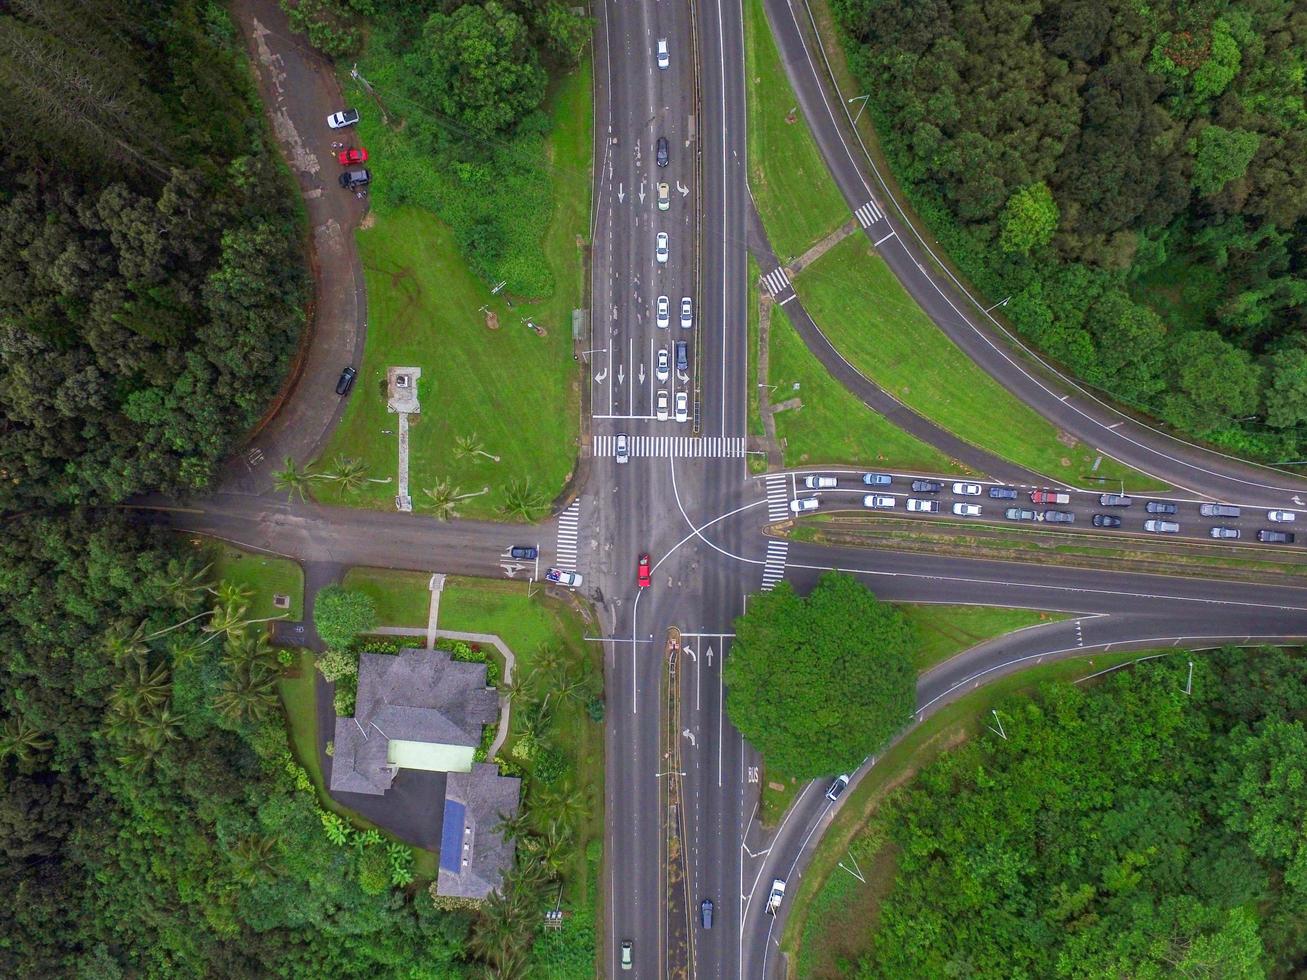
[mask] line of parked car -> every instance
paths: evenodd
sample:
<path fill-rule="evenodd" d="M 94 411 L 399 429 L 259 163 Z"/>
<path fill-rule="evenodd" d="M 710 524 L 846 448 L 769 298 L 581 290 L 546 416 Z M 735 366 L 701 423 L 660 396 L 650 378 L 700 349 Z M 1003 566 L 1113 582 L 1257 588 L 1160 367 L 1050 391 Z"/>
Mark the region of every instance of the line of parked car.
<path fill-rule="evenodd" d="M 341 187 L 350 190 L 354 190 L 369 184 L 371 179 L 370 170 L 362 166 L 370 158 L 366 148 L 347 146 L 339 149 L 336 155 L 340 165 L 347 168 L 337 179 Z M 330 114 L 327 119 L 327 125 L 333 131 L 351 128 L 357 125 L 360 120 L 360 112 L 355 108 L 347 108 Z"/>

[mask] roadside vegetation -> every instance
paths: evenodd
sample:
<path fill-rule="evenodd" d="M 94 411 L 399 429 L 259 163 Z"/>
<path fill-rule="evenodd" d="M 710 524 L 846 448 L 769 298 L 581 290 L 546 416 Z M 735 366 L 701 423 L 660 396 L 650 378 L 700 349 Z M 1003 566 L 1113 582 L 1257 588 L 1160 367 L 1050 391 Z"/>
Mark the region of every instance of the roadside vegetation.
<path fill-rule="evenodd" d="M 750 188 L 773 248 L 783 264 L 799 255 L 852 216 L 826 168 L 788 82 L 760 0 L 744 0 L 744 15 L 749 173 Z"/>
<path fill-rule="evenodd" d="M 1302 825 L 1307 813 L 1295 776 L 1307 765 L 1307 733 L 1303 721 L 1307 666 L 1297 653 L 1227 649 L 1197 659 L 1189 695 L 1187 657 L 1171 656 L 1118 671 L 1087 687 L 1047 682 L 1030 693 L 967 699 L 950 718 L 931 719 L 882 760 L 879 779 L 852 792 L 805 880 L 784 943 L 797 957 L 799 975 L 812 978 L 938 975 L 959 966 L 980 975 L 1019 973 L 1051 977 L 1093 974 L 1283 976 L 1303 955 Z M 1002 722 L 1003 738 L 993 726 L 992 704 Z M 861 872 L 863 883 L 835 863 Z"/>
<path fill-rule="evenodd" d="M 1158 483 L 1106 457 L 1099 458 L 1096 450 L 1067 436 L 1011 395 L 943 335 L 909 296 L 864 237 L 850 235 L 797 276 L 795 283 L 805 307 L 830 341 L 859 371 L 909 407 L 963 439 L 1017 464 L 1077 486 L 1116 485 L 1121 479 L 1132 490 L 1157 489 Z"/>
<path fill-rule="evenodd" d="M 212 563 L 212 572 L 216 580 L 230 583 L 249 591 L 248 606 L 250 615 L 257 618 L 283 617 L 289 621 L 301 620 L 303 609 L 303 573 L 298 563 L 291 560 L 240 549 L 224 542 L 214 541 L 202 545 L 202 560 Z M 276 606 L 274 600 L 278 594 L 288 597 L 289 603 L 285 608 Z"/>
<path fill-rule="evenodd" d="M 1197 6 L 1178 2 L 1086 8 L 1073 0 L 1048 2 L 1032 17 L 945 0 L 925 19 L 914 2 L 835 0 L 831 4 L 856 80 L 849 89 L 871 94 L 866 111 L 907 198 L 952 262 L 992 301 L 1012 297 L 1002 311 L 1024 336 L 1092 384 L 1178 428 L 1239 452 L 1274 461 L 1307 456 L 1307 348 L 1303 341 L 1305 282 L 1299 262 L 1307 213 L 1303 57 L 1291 4 L 1260 5 L 1227 0 Z"/>

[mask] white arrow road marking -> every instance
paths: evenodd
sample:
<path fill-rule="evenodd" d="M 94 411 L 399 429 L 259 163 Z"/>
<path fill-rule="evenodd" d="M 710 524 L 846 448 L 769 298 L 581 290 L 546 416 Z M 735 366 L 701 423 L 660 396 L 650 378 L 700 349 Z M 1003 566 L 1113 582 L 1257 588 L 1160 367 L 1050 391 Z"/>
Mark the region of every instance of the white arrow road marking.
<path fill-rule="evenodd" d="M 693 747 L 697 747 L 697 743 L 693 732 L 688 728 L 682 731 L 683 737 L 689 739 Z"/>
<path fill-rule="evenodd" d="M 624 203 L 624 192 L 622 183 L 619 182 L 619 190 L 617 196 L 620 203 Z"/>
<path fill-rule="evenodd" d="M 595 381 L 601 384 L 606 377 L 608 372 L 607 366 L 602 371 L 595 375 L 594 376 Z"/>
<path fill-rule="evenodd" d="M 642 362 L 639 369 L 638 377 L 640 385 L 644 383 L 646 377 L 645 368 Z"/>
<path fill-rule="evenodd" d="M 645 186 L 646 181 L 642 179 L 640 187 L 639 196 L 640 203 L 643 204 L 646 195 Z"/>
<path fill-rule="evenodd" d="M 1294 495 L 1290 498 L 1293 503 L 1299 506 L 1305 505 L 1299 495 Z"/>
<path fill-rule="evenodd" d="M 508 577 L 514 577 L 517 571 L 519 571 L 526 566 L 514 563 L 500 564 Z"/>
<path fill-rule="evenodd" d="M 711 668 L 713 655 L 713 650 L 711 646 L 709 646 L 706 652 L 706 657 L 707 665 Z"/>
<path fill-rule="evenodd" d="M 694 648 L 687 646 L 683 647 L 683 652 L 692 660 L 697 660 L 697 657 Z"/>
<path fill-rule="evenodd" d="M 678 192 L 683 196 L 688 195 L 689 191 L 689 187 L 685 186 L 678 180 L 676 184 Z"/>
<path fill-rule="evenodd" d="M 617 382 L 620 384 L 624 383 L 624 369 L 623 365 L 619 364 L 617 376 Z"/>

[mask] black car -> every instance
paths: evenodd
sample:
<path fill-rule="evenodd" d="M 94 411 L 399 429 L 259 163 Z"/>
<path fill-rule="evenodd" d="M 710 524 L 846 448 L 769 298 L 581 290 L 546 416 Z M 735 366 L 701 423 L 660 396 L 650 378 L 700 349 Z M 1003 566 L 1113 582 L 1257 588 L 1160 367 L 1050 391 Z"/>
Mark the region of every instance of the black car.
<path fill-rule="evenodd" d="M 356 375 L 356 371 L 352 366 L 347 366 L 342 371 L 336 386 L 336 393 L 341 396 L 348 394 L 354 382 Z"/>
<path fill-rule="evenodd" d="M 686 341 L 682 340 L 676 340 L 674 349 L 676 369 L 680 372 L 684 373 L 688 372 L 688 346 Z"/>
<path fill-rule="evenodd" d="M 1268 543 L 1275 543 L 1292 544 L 1296 541 L 1293 533 L 1267 529 L 1262 529 L 1257 532 L 1257 537 L 1259 542 Z"/>
<path fill-rule="evenodd" d="M 510 550 L 510 555 L 511 559 L 534 560 L 538 557 L 538 549 L 533 546 L 512 546 Z"/>
<path fill-rule="evenodd" d="M 1116 528 L 1121 526 L 1122 522 L 1120 518 L 1111 515 L 1099 514 L 1095 514 L 1092 518 L 1092 522 L 1093 526 L 1097 527 Z"/>
<path fill-rule="evenodd" d="M 714 906 L 711 899 L 704 899 L 701 905 L 701 919 L 702 927 L 707 930 L 712 928 Z"/>
<path fill-rule="evenodd" d="M 368 184 L 371 178 L 370 171 L 365 168 L 360 169 L 345 171 L 338 177 L 339 183 L 342 188 L 351 189 Z"/>
<path fill-rule="evenodd" d="M 1044 510 L 1043 515 L 1044 521 L 1050 523 L 1065 523 L 1069 524 L 1074 522 L 1075 518 L 1074 513 L 1055 510 Z"/>
<path fill-rule="evenodd" d="M 1018 499 L 1018 491 L 1014 488 L 995 486 L 989 489 L 988 494 L 991 499 L 1011 500 Z"/>
<path fill-rule="evenodd" d="M 1145 506 L 1146 512 L 1152 514 L 1159 514 L 1172 515 L 1176 514 L 1178 509 L 1176 504 L 1163 501 L 1148 501 Z"/>
<path fill-rule="evenodd" d="M 669 160 L 669 144 L 667 138 L 664 136 L 658 138 L 656 144 L 656 160 L 657 166 L 662 167 L 668 166 Z"/>
<path fill-rule="evenodd" d="M 942 489 L 942 483 L 936 481 L 919 479 L 911 481 L 911 489 L 913 492 L 924 493 L 939 493 Z"/>

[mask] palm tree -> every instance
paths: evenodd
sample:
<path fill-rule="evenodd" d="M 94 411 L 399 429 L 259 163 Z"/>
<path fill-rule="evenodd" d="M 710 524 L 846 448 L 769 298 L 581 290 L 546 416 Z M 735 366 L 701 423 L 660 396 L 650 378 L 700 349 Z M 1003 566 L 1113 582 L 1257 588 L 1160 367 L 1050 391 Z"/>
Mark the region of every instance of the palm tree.
<path fill-rule="evenodd" d="M 441 522 L 447 521 L 456 516 L 457 502 L 459 498 L 459 488 L 448 480 L 440 480 L 434 488 L 426 488 L 423 492 L 430 499 L 434 512 L 434 516 Z"/>
<path fill-rule="evenodd" d="M 534 521 L 546 506 L 546 502 L 540 491 L 533 487 L 529 478 L 511 480 L 505 490 L 505 499 L 499 510 L 506 516 L 512 518 L 519 518 L 524 521 Z"/>
<path fill-rule="evenodd" d="M 217 588 L 211 590 L 217 598 L 219 603 L 230 608 L 239 608 L 243 613 L 253 595 L 253 588 L 246 584 L 225 580 L 218 584 Z"/>
<path fill-rule="evenodd" d="M 46 751 L 53 746 L 53 741 L 46 737 L 37 729 L 31 726 L 20 716 L 10 716 L 0 727 L 0 761 L 12 757 L 22 762 L 30 761 L 34 753 Z"/>
<path fill-rule="evenodd" d="M 461 459 L 476 455 L 484 456 L 496 462 L 500 462 L 499 456 L 486 452 L 475 431 L 467 436 L 459 436 L 455 438 L 454 456 Z"/>
<path fill-rule="evenodd" d="M 238 877 L 247 884 L 252 884 L 258 877 L 274 877 L 280 869 L 279 852 L 280 841 L 277 837 L 251 833 L 243 836 L 237 840 L 233 848 L 233 854 L 239 866 Z"/>
<path fill-rule="evenodd" d="M 272 671 L 276 662 L 276 655 L 264 631 L 237 630 L 228 633 L 223 655 L 229 665 L 249 663 L 258 665 Z"/>
<path fill-rule="evenodd" d="M 334 457 L 327 471 L 320 478 L 335 483 L 340 490 L 350 494 L 357 493 L 368 482 L 365 463 L 360 459 L 353 457 L 349 457 L 342 453 Z"/>
<path fill-rule="evenodd" d="M 131 773 L 138 776 L 149 770 L 158 760 L 162 751 L 162 744 L 149 744 L 138 741 L 122 755 L 117 758 L 118 763 Z"/>
<path fill-rule="evenodd" d="M 228 676 L 214 699 L 214 706 L 220 715 L 234 721 L 260 721 L 273 711 L 278 703 L 276 688 L 276 677 L 264 667 L 248 662 L 231 665 Z"/>
<path fill-rule="evenodd" d="M 125 623 L 119 623 L 110 629 L 104 636 L 104 650 L 114 664 L 120 666 L 130 660 L 142 660 L 148 652 L 143 623 L 139 623 L 133 628 L 129 628 Z"/>
<path fill-rule="evenodd" d="M 499 823 L 493 828 L 507 840 L 520 840 L 528 833 L 530 822 L 530 813 L 524 808 L 520 808 L 513 814 L 499 814 Z"/>
<path fill-rule="evenodd" d="M 108 697 L 108 703 L 115 712 L 130 717 L 143 718 L 168 700 L 171 695 L 171 687 L 168 668 L 163 662 L 151 667 L 146 661 L 136 661 L 134 671 L 129 669 L 124 676 L 114 687 Z"/>
<path fill-rule="evenodd" d="M 181 736 L 181 725 L 185 718 L 173 713 L 166 704 L 156 713 L 142 718 L 139 723 L 139 739 L 141 743 L 152 748 L 161 748 L 166 742 L 179 740 Z"/>
<path fill-rule="evenodd" d="M 541 793 L 535 808 L 536 814 L 553 819 L 557 819 L 570 826 L 575 826 L 589 811 L 589 802 L 584 792 L 569 783 L 563 783 L 555 788 L 548 789 Z"/>
<path fill-rule="evenodd" d="M 314 476 L 307 467 L 303 469 L 299 468 L 291 456 L 286 456 L 284 462 L 284 468 L 273 473 L 274 489 L 287 491 L 289 500 L 298 496 L 302 502 L 311 499 L 309 488 Z"/>
<path fill-rule="evenodd" d="M 200 565 L 193 557 L 188 557 L 183 560 L 171 559 L 167 565 L 165 578 L 160 587 L 165 599 L 180 609 L 190 609 L 197 598 L 209 589 L 208 580 L 211 564 Z"/>

